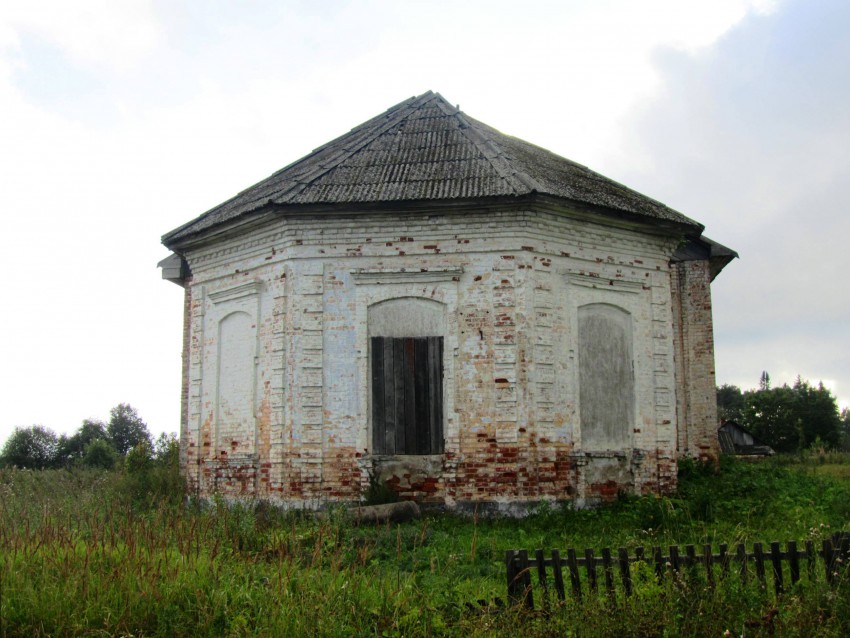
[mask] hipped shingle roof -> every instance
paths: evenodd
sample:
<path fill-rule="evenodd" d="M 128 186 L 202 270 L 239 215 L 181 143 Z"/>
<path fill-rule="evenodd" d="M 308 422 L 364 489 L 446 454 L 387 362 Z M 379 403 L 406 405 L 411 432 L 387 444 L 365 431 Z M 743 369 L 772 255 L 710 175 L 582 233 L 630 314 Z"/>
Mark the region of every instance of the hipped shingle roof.
<path fill-rule="evenodd" d="M 697 235 L 702 226 L 668 207 L 569 160 L 472 119 L 447 102 L 440 94 L 429 92 L 409 99 L 355 128 L 163 237 L 164 244 L 170 245 L 224 223 L 262 210 L 321 205 L 349 205 L 361 211 L 365 205 L 399 202 L 434 202 L 520 197 L 538 194 L 594 207 L 602 214 L 622 214 L 651 222 L 689 226 Z"/>

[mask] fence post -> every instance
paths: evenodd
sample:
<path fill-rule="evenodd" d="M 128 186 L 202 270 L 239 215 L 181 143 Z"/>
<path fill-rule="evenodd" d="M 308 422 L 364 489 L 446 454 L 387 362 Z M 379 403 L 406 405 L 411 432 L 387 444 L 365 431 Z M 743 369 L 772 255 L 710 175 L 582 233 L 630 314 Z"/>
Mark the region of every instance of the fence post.
<path fill-rule="evenodd" d="M 774 584 L 775 592 L 777 596 L 782 594 L 784 590 L 783 584 L 782 563 L 782 556 L 779 542 L 771 542 L 771 558 L 773 569 Z"/>
<path fill-rule="evenodd" d="M 565 592 L 562 569 L 562 563 L 559 552 L 557 549 L 552 550 L 553 574 L 555 587 L 558 600 L 562 602 L 565 601 Z"/>
<path fill-rule="evenodd" d="M 660 584 L 663 580 L 665 568 L 664 559 L 660 545 L 653 548 L 655 567 L 656 575 Z"/>
<path fill-rule="evenodd" d="M 724 579 L 728 576 L 729 570 L 729 561 L 728 547 L 726 543 L 722 543 L 719 547 L 719 559 L 721 566 L 721 578 Z"/>
<path fill-rule="evenodd" d="M 704 544 L 703 549 L 703 561 L 705 566 L 707 581 L 710 588 L 714 588 L 713 558 L 711 544 Z"/>
<path fill-rule="evenodd" d="M 610 548 L 602 548 L 602 557 L 603 569 L 606 591 L 609 598 L 614 598 L 614 582 L 612 560 Z"/>
<path fill-rule="evenodd" d="M 545 565 L 545 557 L 543 549 L 537 549 L 535 553 L 535 558 L 537 566 L 538 580 L 541 587 L 540 605 L 543 610 L 548 609 L 549 598 L 548 593 L 548 586 Z"/>
<path fill-rule="evenodd" d="M 756 565 L 756 574 L 762 588 L 766 588 L 766 581 L 764 563 L 764 559 L 763 546 L 761 542 L 756 542 L 754 545 L 754 557 Z"/>
<path fill-rule="evenodd" d="M 596 559 L 595 561 L 593 550 L 588 547 L 585 551 L 585 563 L 590 591 L 595 593 L 597 590 L 596 567 Z"/>
<path fill-rule="evenodd" d="M 800 577 L 799 555 L 798 553 L 796 541 L 789 541 L 786 545 L 788 558 L 789 556 L 790 575 L 792 586 L 798 582 Z"/>
<path fill-rule="evenodd" d="M 582 594 L 576 553 L 574 549 L 571 547 L 568 551 L 568 565 L 570 573 L 570 577 L 573 593 L 576 600 L 581 600 Z"/>
<path fill-rule="evenodd" d="M 680 570 L 680 558 L 678 548 L 678 546 L 669 546 L 670 558 L 670 563 L 672 568 L 674 572 L 678 574 Z"/>
<path fill-rule="evenodd" d="M 748 557 L 744 543 L 738 543 L 736 553 L 740 568 L 740 576 L 742 585 L 746 585 L 748 580 L 747 565 Z"/>
<path fill-rule="evenodd" d="M 626 548 L 620 547 L 618 550 L 618 559 L 621 577 L 625 594 L 628 598 L 632 593 L 632 584 L 630 572 L 628 552 Z"/>
<path fill-rule="evenodd" d="M 528 552 L 525 550 L 520 550 L 519 553 L 520 582 L 523 589 L 523 598 L 525 606 L 530 610 L 534 609 L 532 586 L 530 572 L 530 566 L 528 558 Z"/>

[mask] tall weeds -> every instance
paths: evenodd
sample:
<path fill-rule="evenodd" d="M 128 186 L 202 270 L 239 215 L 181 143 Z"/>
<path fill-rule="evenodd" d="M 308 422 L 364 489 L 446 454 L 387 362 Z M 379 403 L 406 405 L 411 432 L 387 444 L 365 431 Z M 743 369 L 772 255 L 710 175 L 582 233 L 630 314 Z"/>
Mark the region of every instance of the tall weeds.
<path fill-rule="evenodd" d="M 831 589 L 819 580 L 807 581 L 778 600 L 752 583 L 745 588 L 732 579 L 713 589 L 696 580 L 673 580 L 659 584 L 650 573 L 639 575 L 633 598 L 610 601 L 604 595 L 552 607 L 548 615 L 528 614 L 519 609 L 494 610 L 492 600 L 505 597 L 503 556 L 506 549 L 660 545 L 676 543 L 818 539 L 846 525 L 850 480 L 782 461 L 758 465 L 731 464 L 718 474 L 696 467 L 684 467 L 680 492 L 668 498 L 625 498 L 610 507 L 576 512 L 566 507 L 544 507 L 524 521 L 437 516 L 406 524 L 351 528 L 337 511 L 320 521 L 298 513 L 285 513 L 261 503 L 184 503 L 175 471 L 157 473 L 143 462 L 135 472 L 0 470 L 0 636 L 221 636 L 266 635 L 373 636 L 502 635 L 721 636 L 727 629 L 734 635 L 850 635 L 848 584 Z"/>

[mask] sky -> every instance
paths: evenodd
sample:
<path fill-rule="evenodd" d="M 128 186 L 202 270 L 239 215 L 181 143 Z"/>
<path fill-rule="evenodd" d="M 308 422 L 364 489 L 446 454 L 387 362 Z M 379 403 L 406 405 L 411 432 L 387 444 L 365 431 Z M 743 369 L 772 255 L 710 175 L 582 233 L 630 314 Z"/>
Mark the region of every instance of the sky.
<path fill-rule="evenodd" d="M 182 288 L 161 279 L 156 263 L 168 255 L 160 236 L 407 97 L 434 90 L 478 120 L 582 163 L 704 223 L 706 235 L 740 252 L 713 285 L 717 381 L 755 388 L 764 369 L 777 385 L 800 376 L 829 386 L 843 407 L 850 403 L 850 296 L 844 278 L 850 270 L 850 220 L 841 188 L 850 184 L 850 4 L 840 0 L 571 0 L 522 2 L 418 0 L 282 1 L 4 0 L 0 5 L 0 292 L 0 442 L 17 426 L 41 425 L 70 434 L 87 418 L 105 419 L 117 403 L 133 404 L 154 434 L 179 430 Z"/>

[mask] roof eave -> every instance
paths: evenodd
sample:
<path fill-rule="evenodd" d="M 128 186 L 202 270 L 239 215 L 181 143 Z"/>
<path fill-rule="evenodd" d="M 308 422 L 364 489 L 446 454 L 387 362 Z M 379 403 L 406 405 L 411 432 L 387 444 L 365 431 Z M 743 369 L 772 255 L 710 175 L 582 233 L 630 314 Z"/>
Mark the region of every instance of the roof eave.
<path fill-rule="evenodd" d="M 735 259 L 739 258 L 738 252 L 712 240 L 702 235 L 701 239 L 709 245 L 711 251 L 709 260 L 711 280 L 713 281 L 725 267 Z"/>
<path fill-rule="evenodd" d="M 541 193 L 533 193 L 528 197 L 540 208 L 548 208 L 556 212 L 567 212 L 574 215 L 578 213 L 583 217 L 595 223 L 631 228 L 640 232 L 646 232 L 677 237 L 699 237 L 704 229 L 704 225 L 682 216 L 687 222 L 661 218 L 626 210 L 610 207 L 601 206 L 567 198 Z"/>
<path fill-rule="evenodd" d="M 652 217 L 628 211 L 597 206 L 557 196 L 534 192 L 523 195 L 482 197 L 463 199 L 378 201 L 372 202 L 300 204 L 287 204 L 279 205 L 268 203 L 251 212 L 202 229 L 197 232 L 184 233 L 192 224 L 182 226 L 161 237 L 163 245 L 176 252 L 229 235 L 235 227 L 241 231 L 271 219 L 283 216 L 324 216 L 342 213 L 352 214 L 375 213 L 419 213 L 423 212 L 446 213 L 473 210 L 514 210 L 521 208 L 564 215 L 599 224 L 631 229 L 656 235 L 663 235 L 693 239 L 699 238 L 704 227 L 696 222 L 686 223 Z"/>

